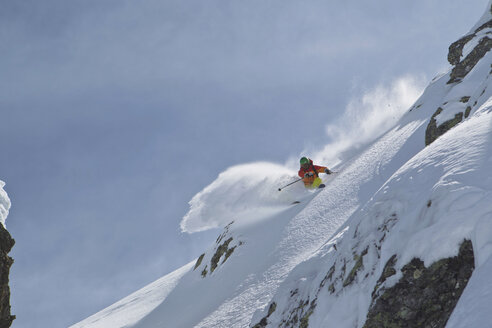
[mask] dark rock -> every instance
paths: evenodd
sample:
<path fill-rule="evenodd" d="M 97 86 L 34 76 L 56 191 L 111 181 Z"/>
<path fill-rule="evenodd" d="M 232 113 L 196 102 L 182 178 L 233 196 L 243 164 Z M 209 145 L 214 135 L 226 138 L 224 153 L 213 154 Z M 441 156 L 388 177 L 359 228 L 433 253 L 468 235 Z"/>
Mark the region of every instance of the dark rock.
<path fill-rule="evenodd" d="M 204 266 L 206 267 L 202 270 L 201 274 L 203 278 L 205 278 L 208 272 L 207 270 L 207 266 Z"/>
<path fill-rule="evenodd" d="M 267 317 L 268 317 L 274 312 L 275 312 L 277 304 L 274 302 L 270 305 L 269 309 Z"/>
<path fill-rule="evenodd" d="M 226 261 L 232 254 L 237 246 L 235 246 L 226 250 L 224 260 L 223 259 L 222 263 L 226 262 Z"/>
<path fill-rule="evenodd" d="M 212 257 L 211 262 L 211 267 L 210 269 L 212 273 L 215 270 L 218 265 L 218 263 L 223 254 L 227 254 L 223 262 L 224 263 L 227 258 L 231 255 L 235 248 L 236 247 L 229 249 L 228 247 L 229 243 L 234 239 L 231 237 L 218 247 L 215 253 Z"/>
<path fill-rule="evenodd" d="M 304 301 L 301 300 L 296 308 L 292 310 L 287 321 L 283 322 L 279 327 L 287 328 L 287 327 L 291 328 L 292 327 L 307 328 L 309 325 L 309 318 L 313 313 L 317 305 L 316 303 L 317 299 L 312 300 L 314 301 L 309 302 L 308 300 Z M 306 308 L 309 304 L 309 306 L 306 310 Z"/>
<path fill-rule="evenodd" d="M 196 270 L 201 264 L 205 255 L 205 253 L 201 254 L 203 255 L 199 255 L 201 256 L 198 258 L 193 270 Z"/>
<path fill-rule="evenodd" d="M 268 314 L 260 320 L 260 322 L 254 325 L 253 328 L 263 328 L 267 326 L 268 322 L 268 317 L 269 317 L 275 312 L 277 305 L 274 301 L 273 303 L 271 303 L 269 307 Z"/>
<path fill-rule="evenodd" d="M 395 253 L 387 262 L 380 277 L 377 282 L 373 292 L 372 293 L 372 297 L 374 298 L 378 289 L 386 280 L 388 278 L 396 274 L 396 270 L 394 268 L 395 264 L 396 266 L 396 261 L 397 257 Z"/>
<path fill-rule="evenodd" d="M 11 236 L 7 230 L 0 223 L 0 328 L 6 328 L 11 326 L 12 322 L 15 318 L 15 316 L 11 315 L 10 300 L 9 275 L 10 268 L 14 261 L 8 254 L 14 245 L 15 241 Z"/>
<path fill-rule="evenodd" d="M 459 63 L 461 58 L 463 49 L 466 43 L 467 43 L 476 36 L 474 35 L 476 34 L 471 34 L 463 37 L 449 46 L 448 59 L 448 60 L 451 65 L 455 65 Z"/>
<path fill-rule="evenodd" d="M 402 268 L 402 278 L 392 287 L 385 290 L 377 295 L 373 294 L 373 299 L 363 328 L 415 327 L 428 327 L 439 328 L 445 326 L 471 276 L 474 269 L 474 255 L 471 241 L 466 240 L 461 244 L 458 256 L 439 260 L 427 268 L 420 259 L 414 258 Z"/>
<path fill-rule="evenodd" d="M 426 129 L 425 138 L 425 144 L 426 146 L 430 144 L 453 127 L 462 121 L 463 117 L 463 113 L 461 112 L 456 114 L 454 118 L 445 122 L 438 126 L 435 118 L 444 110 L 440 106 L 432 116 L 431 119 Z"/>
<path fill-rule="evenodd" d="M 349 285 L 354 281 L 358 271 L 363 267 L 363 257 L 367 254 L 368 250 L 368 248 L 367 248 L 360 254 L 362 255 L 354 255 L 354 259 L 356 260 L 356 263 L 343 283 L 343 287 L 345 287 Z"/>
<path fill-rule="evenodd" d="M 332 281 L 333 277 L 333 273 L 334 274 L 336 269 L 335 264 L 333 264 L 324 278 L 321 282 L 320 285 L 320 290 L 325 285 L 328 280 L 331 281 Z"/>
<path fill-rule="evenodd" d="M 455 55 L 451 55 L 451 46 L 450 49 L 450 53 L 448 57 L 448 60 L 450 55 L 455 66 L 452 70 L 450 75 L 451 79 L 446 83 L 449 84 L 461 81 L 474 67 L 478 62 L 492 47 L 492 40 L 486 36 L 481 39 L 476 47 L 461 61 L 456 63 Z"/>
<path fill-rule="evenodd" d="M 470 113 L 472 108 L 470 106 L 466 106 L 468 107 L 466 108 L 464 117 L 466 118 L 468 117 Z"/>
<path fill-rule="evenodd" d="M 490 20 L 488 21 L 480 26 L 480 27 L 475 30 L 475 33 L 477 33 L 484 29 L 489 28 L 491 28 L 492 26 L 492 20 Z"/>
<path fill-rule="evenodd" d="M 490 49 L 490 39 L 487 37 L 483 38 L 479 43 L 465 59 L 461 61 L 464 46 L 475 37 L 481 31 L 488 28 L 492 28 L 492 20 L 490 20 L 480 26 L 472 33 L 464 36 L 449 46 L 448 60 L 451 65 L 456 66 L 451 73 L 451 78 L 448 82 L 448 84 L 460 81 Z"/>
<path fill-rule="evenodd" d="M 308 328 L 309 324 L 309 318 L 313 312 L 314 310 L 315 309 L 310 309 L 300 320 L 300 328 Z"/>

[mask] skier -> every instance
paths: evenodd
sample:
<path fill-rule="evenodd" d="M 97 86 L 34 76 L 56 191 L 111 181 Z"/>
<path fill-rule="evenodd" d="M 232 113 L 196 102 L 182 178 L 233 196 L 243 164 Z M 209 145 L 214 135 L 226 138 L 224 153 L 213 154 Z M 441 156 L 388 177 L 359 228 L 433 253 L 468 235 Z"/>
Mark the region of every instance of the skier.
<path fill-rule="evenodd" d="M 300 169 L 298 174 L 302 179 L 306 188 L 322 188 L 326 186 L 322 182 L 321 178 L 319 178 L 319 173 L 333 174 L 333 172 L 326 167 L 314 165 L 312 160 L 306 157 L 302 157 L 300 160 Z"/>

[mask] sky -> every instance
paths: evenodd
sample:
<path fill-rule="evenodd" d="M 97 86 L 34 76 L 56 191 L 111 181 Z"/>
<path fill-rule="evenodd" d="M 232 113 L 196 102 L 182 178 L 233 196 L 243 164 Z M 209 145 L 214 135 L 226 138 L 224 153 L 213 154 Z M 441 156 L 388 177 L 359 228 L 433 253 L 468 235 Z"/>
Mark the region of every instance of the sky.
<path fill-rule="evenodd" d="M 240 164 L 261 161 L 283 164 L 302 154 L 309 155 L 335 138 L 347 138 L 346 129 L 354 129 L 352 116 L 365 118 L 363 112 L 372 111 L 377 122 L 388 115 L 378 114 L 411 94 L 450 66 L 446 61 L 448 46 L 468 31 L 483 13 L 488 0 L 418 0 L 407 3 L 384 0 L 375 2 L 351 1 L 174 1 L 76 0 L 16 1 L 0 0 L 0 106 L 2 153 L 0 176 L 13 203 L 6 225 L 17 242 L 10 255 L 16 260 L 11 270 L 12 311 L 17 317 L 12 327 L 68 327 L 199 256 L 217 236 L 219 229 L 191 234 L 181 232 L 180 223 L 189 208 L 188 201 L 229 167 Z M 350 144 L 361 142 L 352 134 Z"/>

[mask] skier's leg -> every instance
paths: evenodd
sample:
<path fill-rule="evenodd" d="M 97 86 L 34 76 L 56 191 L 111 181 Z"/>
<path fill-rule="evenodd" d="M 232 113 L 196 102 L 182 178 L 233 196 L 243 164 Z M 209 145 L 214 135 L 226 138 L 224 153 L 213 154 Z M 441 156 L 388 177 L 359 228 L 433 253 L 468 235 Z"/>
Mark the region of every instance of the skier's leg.
<path fill-rule="evenodd" d="M 316 178 L 313 182 L 312 187 L 313 188 L 318 188 L 321 183 L 322 185 L 322 181 L 321 178 L 317 177 Z"/>

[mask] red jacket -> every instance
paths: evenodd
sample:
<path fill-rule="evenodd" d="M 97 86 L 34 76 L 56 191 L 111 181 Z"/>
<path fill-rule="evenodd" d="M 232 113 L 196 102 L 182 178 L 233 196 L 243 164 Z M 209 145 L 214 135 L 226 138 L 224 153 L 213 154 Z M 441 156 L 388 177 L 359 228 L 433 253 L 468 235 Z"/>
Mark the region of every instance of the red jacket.
<path fill-rule="evenodd" d="M 302 178 L 304 178 L 304 175 L 309 172 L 312 172 L 315 178 L 320 172 L 321 173 L 325 173 L 325 169 L 327 169 L 327 167 L 321 166 L 313 165 L 313 162 L 310 158 L 310 164 L 308 168 L 306 169 L 305 170 L 302 166 L 300 169 L 298 173 L 298 175 Z M 316 170 L 316 174 L 314 171 L 315 169 Z M 313 171 L 313 166 L 314 168 L 314 170 Z"/>

